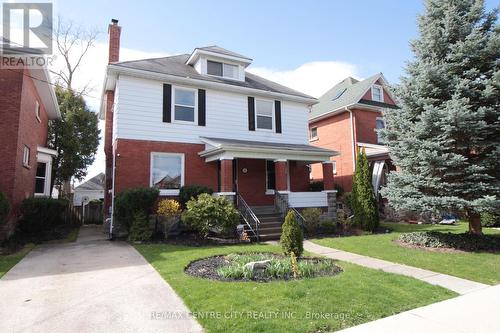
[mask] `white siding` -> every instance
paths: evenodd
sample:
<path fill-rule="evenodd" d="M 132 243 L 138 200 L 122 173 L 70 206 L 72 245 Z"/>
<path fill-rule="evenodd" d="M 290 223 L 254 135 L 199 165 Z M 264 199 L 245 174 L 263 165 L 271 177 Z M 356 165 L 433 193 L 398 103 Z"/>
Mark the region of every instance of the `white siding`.
<path fill-rule="evenodd" d="M 290 192 L 288 195 L 289 203 L 290 207 L 304 208 L 309 207 L 327 207 L 327 192 Z"/>
<path fill-rule="evenodd" d="M 162 82 L 135 78 L 121 75 L 116 85 L 119 90 L 119 98 L 116 98 L 115 129 L 116 138 L 193 143 L 201 143 L 199 136 L 247 140 L 302 144 L 307 144 L 307 120 L 308 110 L 305 104 L 283 101 L 281 106 L 282 128 L 282 134 L 266 131 L 248 131 L 248 95 L 209 90 L 206 91 L 206 126 L 198 126 L 194 124 L 162 123 Z"/>

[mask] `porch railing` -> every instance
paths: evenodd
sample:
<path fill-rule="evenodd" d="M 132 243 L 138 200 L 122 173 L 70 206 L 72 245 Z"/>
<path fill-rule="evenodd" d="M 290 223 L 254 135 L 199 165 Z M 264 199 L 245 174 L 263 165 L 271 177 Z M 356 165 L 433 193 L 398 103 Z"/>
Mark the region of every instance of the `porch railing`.
<path fill-rule="evenodd" d="M 239 193 L 236 193 L 236 206 L 242 217 L 244 221 L 256 238 L 259 242 L 259 226 L 260 222 L 258 218 L 255 214 L 250 207 Z"/>
<path fill-rule="evenodd" d="M 295 216 L 295 217 L 303 229 L 305 228 L 305 220 L 304 218 L 296 208 L 290 206 L 287 197 L 281 194 L 277 191 L 275 191 L 275 206 L 278 211 L 282 214 L 283 219 L 284 219 L 286 215 L 290 210 Z"/>

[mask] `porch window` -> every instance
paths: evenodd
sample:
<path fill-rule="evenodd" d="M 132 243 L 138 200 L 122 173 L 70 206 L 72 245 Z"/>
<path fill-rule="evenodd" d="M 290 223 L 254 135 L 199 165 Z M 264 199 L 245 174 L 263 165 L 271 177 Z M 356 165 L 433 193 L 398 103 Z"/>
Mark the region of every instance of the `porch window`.
<path fill-rule="evenodd" d="M 336 161 L 332 161 L 332 165 L 333 175 L 336 175 L 337 174 Z"/>
<path fill-rule="evenodd" d="M 38 162 L 37 165 L 36 175 L 35 180 L 35 195 L 49 195 L 46 192 L 47 170 L 47 163 L 42 162 Z"/>
<path fill-rule="evenodd" d="M 151 186 L 158 188 L 160 191 L 160 195 L 178 195 L 180 187 L 184 186 L 184 154 L 160 153 L 151 153 Z"/>
<path fill-rule="evenodd" d="M 275 189 L 276 180 L 275 173 L 275 165 L 274 161 L 268 160 L 266 160 L 266 191 L 274 191 Z"/>
<path fill-rule="evenodd" d="M 174 88 L 175 95 L 174 102 L 174 117 L 175 121 L 184 122 L 195 122 L 195 90 L 182 88 Z"/>
<path fill-rule="evenodd" d="M 257 129 L 273 130 L 273 125 L 274 123 L 273 118 L 274 108 L 274 104 L 272 101 L 264 100 L 256 100 L 255 105 L 256 103 L 256 119 Z"/>

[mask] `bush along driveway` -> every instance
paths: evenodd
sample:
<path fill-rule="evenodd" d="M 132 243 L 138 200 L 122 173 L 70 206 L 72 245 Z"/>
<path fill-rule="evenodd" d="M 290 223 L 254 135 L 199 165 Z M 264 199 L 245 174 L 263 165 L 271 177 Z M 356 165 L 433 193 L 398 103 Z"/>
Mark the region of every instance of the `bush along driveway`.
<path fill-rule="evenodd" d="M 434 231 L 458 233 L 464 233 L 467 229 L 467 224 L 461 223 L 455 226 L 427 225 L 410 225 L 390 223 L 383 223 L 382 226 L 393 231 L 389 233 L 358 236 L 327 238 L 311 240 L 316 244 L 353 253 L 429 270 L 491 285 L 500 283 L 500 254 L 488 252 L 475 252 L 436 250 L 404 247 L 395 242 L 402 233 L 422 231 Z M 485 233 L 500 237 L 500 232 L 497 230 L 484 228 Z"/>
<path fill-rule="evenodd" d="M 218 281 L 187 275 L 184 270 L 192 261 L 217 255 L 224 255 L 237 253 L 280 252 L 280 248 L 272 245 L 249 245 L 193 247 L 157 244 L 135 244 L 136 249 L 143 255 L 182 298 L 193 314 L 208 332 L 305 332 L 332 331 L 356 325 L 456 296 L 454 292 L 410 278 L 362 267 L 344 262 L 336 262 L 343 270 L 337 275 L 287 281 L 258 282 L 250 281 L 235 282 Z"/>

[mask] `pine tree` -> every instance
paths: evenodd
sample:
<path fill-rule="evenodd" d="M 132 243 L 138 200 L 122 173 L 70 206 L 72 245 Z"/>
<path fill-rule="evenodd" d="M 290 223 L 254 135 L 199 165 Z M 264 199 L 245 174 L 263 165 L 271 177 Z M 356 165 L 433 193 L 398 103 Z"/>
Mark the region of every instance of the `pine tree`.
<path fill-rule="evenodd" d="M 407 76 L 403 78 L 396 92 L 401 109 L 385 113 L 387 128 L 381 133 L 389 148 L 391 157 L 400 170 L 389 175 L 388 184 L 381 192 L 395 209 L 407 209 L 417 212 L 459 212 L 468 219 L 470 232 L 481 234 L 480 212 L 499 209 L 500 183 L 500 81 L 499 61 L 500 55 L 500 28 L 497 22 L 497 9 L 486 14 L 482 0 L 427 0 L 425 13 L 418 20 L 420 37 L 411 44 L 415 57 L 406 65 Z"/>
<path fill-rule="evenodd" d="M 379 227 L 379 217 L 377 204 L 372 186 L 368 160 L 364 149 L 362 150 L 358 150 L 356 162 L 356 169 L 353 178 L 352 200 L 354 213 L 354 223 L 365 230 L 374 231 Z"/>

